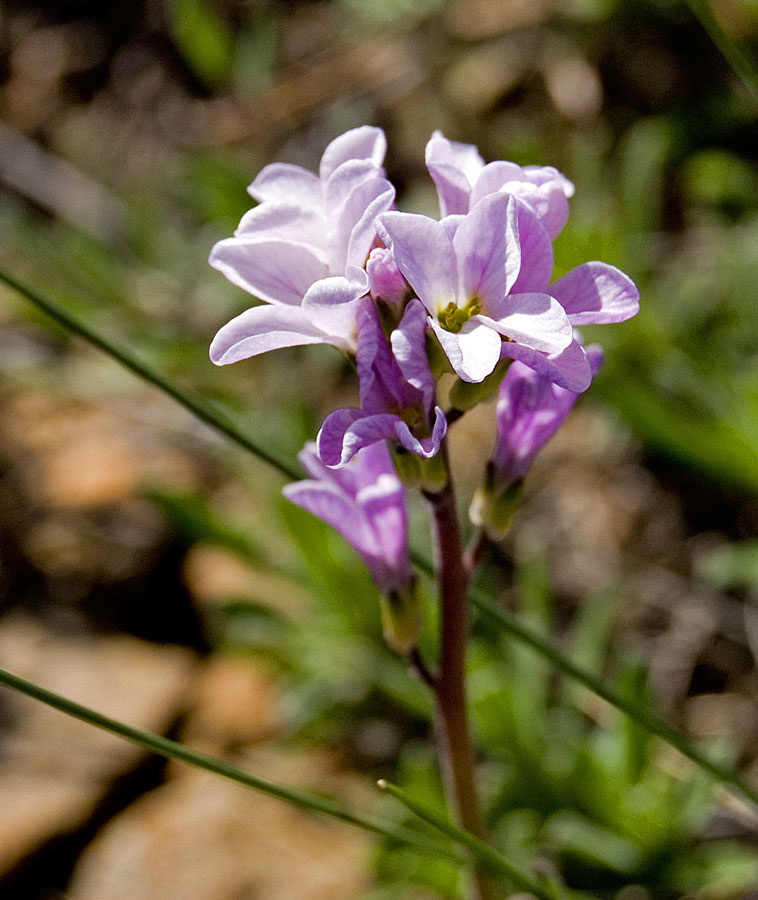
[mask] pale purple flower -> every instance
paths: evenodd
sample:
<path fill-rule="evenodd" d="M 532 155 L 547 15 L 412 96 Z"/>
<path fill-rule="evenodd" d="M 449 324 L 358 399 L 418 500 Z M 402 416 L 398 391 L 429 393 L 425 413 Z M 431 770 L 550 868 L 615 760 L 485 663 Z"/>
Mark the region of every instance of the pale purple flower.
<path fill-rule="evenodd" d="M 451 215 L 439 222 L 424 216 L 390 211 L 378 217 L 377 231 L 387 247 L 391 250 L 396 264 L 429 313 L 429 323 L 458 377 L 467 382 L 480 382 L 492 372 L 506 347 L 523 348 L 524 353 L 550 358 L 564 386 L 581 391 L 589 385 L 589 370 L 581 352 L 586 371 L 579 372 L 571 359 L 562 376 L 561 356 L 573 342 L 573 328 L 561 304 L 544 289 L 533 287 L 552 266 L 552 246 L 543 226 L 523 203 L 506 193 L 494 193 L 480 200 L 467 215 Z M 531 248 L 532 232 L 547 237 L 547 249 L 540 240 Z M 531 228 L 521 228 L 522 218 Z"/>
<path fill-rule="evenodd" d="M 474 524 L 485 529 L 490 538 L 496 540 L 505 534 L 518 504 L 522 483 L 538 453 L 555 434 L 573 407 L 580 394 L 565 389 L 520 362 L 512 362 L 500 387 L 496 410 L 497 436 L 495 447 L 488 464 L 485 484 L 477 490 L 472 500 L 469 515 Z M 600 346 L 592 345 L 585 352 L 593 377 L 602 363 L 603 355 Z"/>
<path fill-rule="evenodd" d="M 381 169 L 386 143 L 382 130 L 365 126 L 345 133 L 329 145 L 322 156 L 319 176 L 297 166 L 277 163 L 264 168 L 248 190 L 260 204 L 244 215 L 234 236 L 215 244 L 209 262 L 235 284 L 267 303 L 247 310 L 219 330 L 211 346 L 211 359 L 222 366 L 276 348 L 315 343 L 329 343 L 351 352 L 355 351 L 357 301 L 369 291 L 369 280 L 364 265 L 376 239 L 375 216 L 393 206 L 394 190 Z"/>
<path fill-rule="evenodd" d="M 422 304 L 414 298 L 407 306 L 399 325 L 391 334 L 388 342 L 373 304 L 367 297 L 361 303 L 358 314 L 358 347 L 356 359 L 360 386 L 360 408 L 342 408 L 331 413 L 324 422 L 317 438 L 319 456 L 329 466 L 343 466 L 362 448 L 387 439 L 424 458 L 436 456 L 447 429 L 446 418 L 441 408 L 435 404 L 435 380 L 430 370 L 425 349 L 427 313 Z"/>
<path fill-rule="evenodd" d="M 513 362 L 500 387 L 496 410 L 497 440 L 492 457 L 492 463 L 499 485 L 506 486 L 524 479 L 540 449 L 552 438 L 571 410 L 580 395 L 564 389 L 519 362 Z M 600 346 L 592 345 L 585 350 L 594 376 L 602 364 L 603 354 Z"/>
<path fill-rule="evenodd" d="M 282 491 L 288 499 L 324 521 L 341 534 L 362 557 L 380 591 L 386 594 L 407 594 L 411 589 L 413 577 L 409 559 L 407 514 L 404 488 L 393 467 L 389 451 L 383 443 L 374 444 L 358 452 L 347 465 L 337 469 L 328 468 L 319 458 L 315 444 L 309 443 L 298 456 L 311 479 L 287 485 Z"/>
<path fill-rule="evenodd" d="M 435 131 L 426 148 L 426 165 L 437 188 L 442 216 L 467 213 L 484 197 L 495 192 L 504 192 L 514 195 L 529 206 L 546 228 L 551 238 L 555 238 L 567 220 L 569 211 L 568 200 L 574 193 L 574 185 L 555 168 L 543 166 L 520 166 L 512 162 L 498 161 L 486 164 L 474 145 L 450 141 L 441 132 Z"/>

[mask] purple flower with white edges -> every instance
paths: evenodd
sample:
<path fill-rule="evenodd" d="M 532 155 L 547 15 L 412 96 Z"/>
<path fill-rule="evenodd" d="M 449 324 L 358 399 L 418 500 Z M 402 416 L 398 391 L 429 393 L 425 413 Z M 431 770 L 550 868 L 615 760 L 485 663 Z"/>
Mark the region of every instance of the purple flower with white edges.
<path fill-rule="evenodd" d="M 362 448 L 388 439 L 420 457 L 429 458 L 437 454 L 447 429 L 447 421 L 441 408 L 435 404 L 435 380 L 430 370 L 425 350 L 427 313 L 423 305 L 415 299 L 409 302 L 398 326 L 391 334 L 388 342 L 373 304 L 369 298 L 363 298 L 358 313 L 358 337 L 357 364 L 360 388 L 360 408 L 345 408 L 334 411 L 325 419 L 317 439 L 319 457 L 328 466 L 343 466 Z"/>
<path fill-rule="evenodd" d="M 486 164 L 474 145 L 447 140 L 440 131 L 435 131 L 426 148 L 426 165 L 437 188 L 442 216 L 468 213 L 483 197 L 496 192 L 505 192 L 517 197 L 529 206 L 546 228 L 551 238 L 557 237 L 568 217 L 569 211 L 568 200 L 574 193 L 574 185 L 555 168 L 543 166 L 520 166 L 512 162 L 498 161 Z"/>
<path fill-rule="evenodd" d="M 277 163 L 265 167 L 248 190 L 260 204 L 244 215 L 234 236 L 215 244 L 209 262 L 235 284 L 264 301 L 264 305 L 250 308 L 221 328 L 211 344 L 211 361 L 222 366 L 276 348 L 315 343 L 330 343 L 350 352 L 355 352 L 357 301 L 369 291 L 369 278 L 363 266 L 376 241 L 375 216 L 391 208 L 395 194 L 381 167 L 387 142 L 381 129 L 366 126 L 344 133 L 329 145 L 322 156 L 319 176 L 297 166 Z"/>
<path fill-rule="evenodd" d="M 552 241 L 565 223 L 568 213 L 568 199 L 575 192 L 572 183 L 552 167 L 527 166 L 522 168 L 507 162 L 494 162 L 486 165 L 473 145 L 449 141 L 439 132 L 435 132 L 427 147 L 427 165 L 437 187 L 443 214 L 464 213 L 493 192 L 503 192 L 512 195 L 516 202 L 521 261 L 517 279 L 511 288 L 512 293 L 547 293 L 557 300 L 564 309 L 572 326 L 622 322 L 639 312 L 639 293 L 633 282 L 615 267 L 595 261 L 580 265 L 554 284 L 550 285 L 553 263 Z M 545 351 L 522 341 L 503 342 L 500 356 L 519 360 L 562 387 L 580 392 L 588 388 L 592 373 L 580 341 L 573 340 L 561 351 Z"/>
<path fill-rule="evenodd" d="M 495 369 L 504 346 L 522 347 L 527 352 L 557 359 L 560 370 L 560 356 L 573 342 L 573 329 L 562 305 L 544 289 L 536 290 L 532 286 L 544 272 L 520 229 L 522 219 L 547 234 L 532 212 L 513 196 L 498 192 L 484 198 L 467 214 L 449 216 L 439 222 L 425 216 L 396 212 L 383 213 L 377 220 L 377 232 L 391 251 L 397 266 L 428 311 L 428 322 L 457 375 L 466 382 L 481 382 Z M 589 382 L 589 371 L 577 374 L 569 365 L 563 381 L 568 389 L 584 390 Z M 548 257 L 552 268 L 552 247 Z"/>
<path fill-rule="evenodd" d="M 510 366 L 500 387 L 496 410 L 497 436 L 495 447 L 488 464 L 485 484 L 475 493 L 470 509 L 470 517 L 477 526 L 485 528 L 491 538 L 498 539 L 506 532 L 517 505 L 522 483 L 538 453 L 555 434 L 573 407 L 580 394 L 564 389 L 520 362 L 514 362 Z M 603 353 L 599 346 L 593 345 L 585 350 L 593 377 L 602 365 Z"/>
<path fill-rule="evenodd" d="M 386 594 L 395 593 L 405 594 L 411 589 L 413 578 L 408 551 L 408 529 L 405 490 L 393 467 L 389 451 L 382 442 L 367 447 L 355 455 L 347 465 L 336 469 L 327 467 L 320 459 L 315 444 L 309 442 L 298 457 L 311 479 L 290 484 L 283 489 L 284 495 L 291 501 L 326 522 L 345 538 L 362 557 L 379 589 Z"/>

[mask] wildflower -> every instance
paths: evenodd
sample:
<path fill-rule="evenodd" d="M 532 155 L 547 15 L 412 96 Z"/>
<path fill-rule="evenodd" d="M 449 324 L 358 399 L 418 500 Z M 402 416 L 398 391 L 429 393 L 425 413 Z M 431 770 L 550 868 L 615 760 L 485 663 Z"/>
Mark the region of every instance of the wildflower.
<path fill-rule="evenodd" d="M 386 444 L 376 443 L 366 447 L 352 457 L 347 465 L 336 469 L 328 468 L 319 458 L 315 444 L 309 443 L 298 457 L 311 478 L 285 486 L 283 492 L 288 499 L 324 521 L 344 537 L 362 557 L 383 597 L 382 612 L 385 636 L 390 644 L 401 652 L 406 652 L 414 646 L 421 626 L 420 610 L 415 595 L 415 582 L 409 559 L 407 514 L 404 488 L 394 470 Z"/>
<path fill-rule="evenodd" d="M 496 412 L 497 426 L 497 441 L 488 466 L 485 484 L 475 493 L 470 510 L 470 517 L 475 524 L 485 529 L 491 538 L 498 539 L 505 533 L 518 503 L 522 483 L 537 454 L 554 435 L 571 410 L 579 395 L 563 388 L 521 363 L 515 361 L 510 367 L 500 387 Z M 603 355 L 600 347 L 592 345 L 586 351 L 593 377 L 602 363 Z"/>
<path fill-rule="evenodd" d="M 560 354 L 574 341 L 572 327 L 560 303 L 547 292 L 530 290 L 514 293 L 523 263 L 519 229 L 520 219 L 533 221 L 532 231 L 542 227 L 531 212 L 507 193 L 495 193 L 484 198 L 465 216 L 449 216 L 439 222 L 425 216 L 389 211 L 378 217 L 377 231 L 392 253 L 398 267 L 428 311 L 429 324 L 458 376 L 466 382 L 479 382 L 491 374 L 500 358 L 504 342 L 515 344 L 529 352 L 553 357 L 555 369 L 561 370 Z M 579 378 L 570 365 L 563 381 L 569 389 L 584 390 L 589 382 L 588 371 Z M 528 273 L 535 264 L 533 259 L 523 270 Z M 552 267 L 552 253 L 550 249 L 549 262 Z"/>
<path fill-rule="evenodd" d="M 368 297 L 363 299 L 358 314 L 358 338 L 357 363 L 360 387 L 360 408 L 344 408 L 332 412 L 324 422 L 317 438 L 319 456 L 329 466 L 344 465 L 363 447 L 388 439 L 419 456 L 429 458 L 437 454 L 447 429 L 446 418 L 441 408 L 435 405 L 435 383 L 426 357 L 425 342 L 427 314 L 419 300 L 410 300 L 399 325 L 391 334 L 389 344 L 385 337 L 376 310 Z"/>
<path fill-rule="evenodd" d="M 357 301 L 369 291 L 369 278 L 363 266 L 376 238 L 374 222 L 378 214 L 389 209 L 394 201 L 394 190 L 381 169 L 386 143 L 382 130 L 365 126 L 338 137 L 324 150 L 318 176 L 297 166 L 277 163 L 264 168 L 248 190 L 260 204 L 244 215 L 234 236 L 217 243 L 210 254 L 210 263 L 234 283 L 267 304 L 250 308 L 221 328 L 212 342 L 210 355 L 215 364 L 228 364 L 275 348 L 316 343 L 329 343 L 351 352 L 355 350 Z"/>

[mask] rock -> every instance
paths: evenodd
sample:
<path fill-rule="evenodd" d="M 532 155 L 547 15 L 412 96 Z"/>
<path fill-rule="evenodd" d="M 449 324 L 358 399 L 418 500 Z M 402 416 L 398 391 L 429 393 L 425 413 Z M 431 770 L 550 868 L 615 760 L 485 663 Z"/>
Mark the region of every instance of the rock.
<path fill-rule="evenodd" d="M 227 748 L 260 741 L 271 736 L 279 729 L 281 724 L 278 712 L 278 696 L 273 679 L 260 664 L 240 657 L 217 655 L 209 659 L 195 683 L 188 701 L 188 714 L 181 740 L 214 753 L 223 753 Z"/>
<path fill-rule="evenodd" d="M 144 797 L 110 822 L 81 857 L 66 895 L 72 900 L 250 900 L 264 897 L 268 900 L 353 900 L 367 888 L 366 868 L 371 841 L 366 834 L 203 772 L 175 766 L 173 779 Z M 336 775 L 327 755 L 295 753 L 267 747 L 234 760 L 241 766 L 264 777 L 329 792 L 344 793 L 346 778 Z"/>
<path fill-rule="evenodd" d="M 145 755 L 143 749 L 14 692 L 0 688 L 2 753 L 0 766 L 0 874 L 8 871 L 50 838 L 76 828 L 94 812 L 116 779 L 133 769 Z M 0 620 L 0 665 L 95 710 L 143 729 L 161 732 L 168 728 L 181 711 L 184 696 L 196 666 L 194 655 L 180 648 L 157 646 L 128 637 L 62 636 L 25 617 L 13 615 Z"/>

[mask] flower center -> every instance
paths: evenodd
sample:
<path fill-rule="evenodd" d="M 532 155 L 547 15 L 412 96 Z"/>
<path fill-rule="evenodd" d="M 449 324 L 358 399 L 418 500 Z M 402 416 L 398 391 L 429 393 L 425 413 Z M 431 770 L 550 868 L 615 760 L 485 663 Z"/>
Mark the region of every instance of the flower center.
<path fill-rule="evenodd" d="M 408 426 L 413 434 L 417 436 L 422 436 L 428 431 L 425 412 L 421 402 L 417 402 L 399 411 L 400 417 Z"/>
<path fill-rule="evenodd" d="M 452 301 L 445 307 L 438 311 L 437 317 L 439 322 L 443 329 L 453 333 L 458 333 L 469 319 L 481 311 L 481 302 L 477 296 L 471 298 L 465 306 L 459 307 L 456 303 Z"/>

